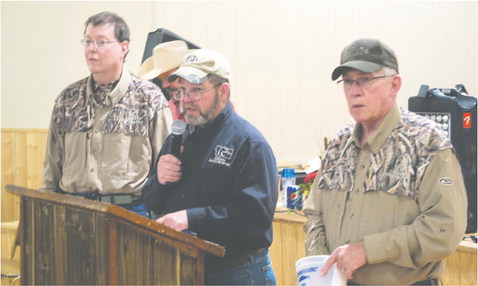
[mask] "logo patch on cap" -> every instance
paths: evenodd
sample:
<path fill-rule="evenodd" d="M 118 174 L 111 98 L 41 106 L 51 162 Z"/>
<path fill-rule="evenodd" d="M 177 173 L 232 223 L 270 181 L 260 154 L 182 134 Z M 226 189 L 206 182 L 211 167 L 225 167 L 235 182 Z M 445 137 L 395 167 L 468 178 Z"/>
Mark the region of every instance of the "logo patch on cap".
<path fill-rule="evenodd" d="M 185 58 L 184 62 L 197 62 L 198 60 L 197 56 L 195 55 L 189 55 Z"/>
<path fill-rule="evenodd" d="M 444 177 L 440 179 L 439 182 L 440 184 L 447 185 L 452 185 L 453 183 L 452 179 L 448 177 Z"/>
<path fill-rule="evenodd" d="M 361 46 L 360 48 L 359 46 L 359 52 L 366 54 L 370 53 L 369 52 L 369 49 L 366 47 Z"/>

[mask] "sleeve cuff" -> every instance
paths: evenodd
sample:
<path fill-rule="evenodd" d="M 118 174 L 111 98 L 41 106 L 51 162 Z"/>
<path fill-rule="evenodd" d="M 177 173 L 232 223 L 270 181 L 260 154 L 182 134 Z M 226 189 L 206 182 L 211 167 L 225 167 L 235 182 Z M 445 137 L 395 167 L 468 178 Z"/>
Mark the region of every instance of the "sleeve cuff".
<path fill-rule="evenodd" d="M 189 229 L 194 230 L 201 227 L 205 222 L 206 220 L 206 212 L 205 208 L 193 208 L 185 210 L 187 211 L 188 224 L 189 228 Z"/>

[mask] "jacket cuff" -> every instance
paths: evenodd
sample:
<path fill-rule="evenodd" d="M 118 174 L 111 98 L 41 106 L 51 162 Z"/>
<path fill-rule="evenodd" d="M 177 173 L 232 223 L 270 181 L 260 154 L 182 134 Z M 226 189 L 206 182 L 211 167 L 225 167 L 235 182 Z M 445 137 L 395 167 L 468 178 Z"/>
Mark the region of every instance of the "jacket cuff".
<path fill-rule="evenodd" d="M 207 214 L 205 208 L 192 208 L 186 210 L 187 214 L 188 222 L 189 229 L 194 230 L 201 227 L 201 226 L 204 222 Z"/>

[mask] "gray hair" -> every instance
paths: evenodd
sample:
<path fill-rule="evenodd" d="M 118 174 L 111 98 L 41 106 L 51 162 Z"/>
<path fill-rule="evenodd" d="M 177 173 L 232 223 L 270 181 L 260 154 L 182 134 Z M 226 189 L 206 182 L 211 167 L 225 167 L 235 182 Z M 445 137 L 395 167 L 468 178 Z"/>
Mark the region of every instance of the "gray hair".
<path fill-rule="evenodd" d="M 385 66 L 381 69 L 384 73 L 384 75 L 389 76 L 397 75 L 398 73 L 395 69 L 387 66 Z"/>
<path fill-rule="evenodd" d="M 227 82 L 228 84 L 229 82 L 229 80 L 221 77 L 217 75 L 211 74 L 208 75 L 208 80 L 215 86 L 221 85 Z M 230 91 L 228 94 L 228 100 L 230 97 Z"/>

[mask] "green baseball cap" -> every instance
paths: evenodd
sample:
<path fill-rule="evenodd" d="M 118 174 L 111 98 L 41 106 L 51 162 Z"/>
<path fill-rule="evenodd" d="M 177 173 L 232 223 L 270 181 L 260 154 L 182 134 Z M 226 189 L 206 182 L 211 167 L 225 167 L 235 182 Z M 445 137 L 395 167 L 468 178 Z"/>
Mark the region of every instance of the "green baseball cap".
<path fill-rule="evenodd" d="M 208 75 L 212 74 L 223 78 L 229 80 L 231 74 L 229 64 L 226 58 L 221 54 L 215 51 L 207 49 L 197 49 L 185 56 L 183 62 L 178 69 L 168 77 L 168 81 L 172 82 L 179 77 L 183 78 L 194 84 L 200 84 L 204 82 L 208 79 Z"/>
<path fill-rule="evenodd" d="M 376 39 L 364 38 L 355 41 L 345 47 L 341 54 L 341 59 L 340 63 L 341 65 L 335 68 L 332 74 L 332 80 L 335 80 L 343 74 L 348 69 L 353 69 L 368 73 L 374 72 L 385 66 L 393 68 L 398 72 L 398 63 L 395 54 L 392 49 L 383 43 Z"/>

